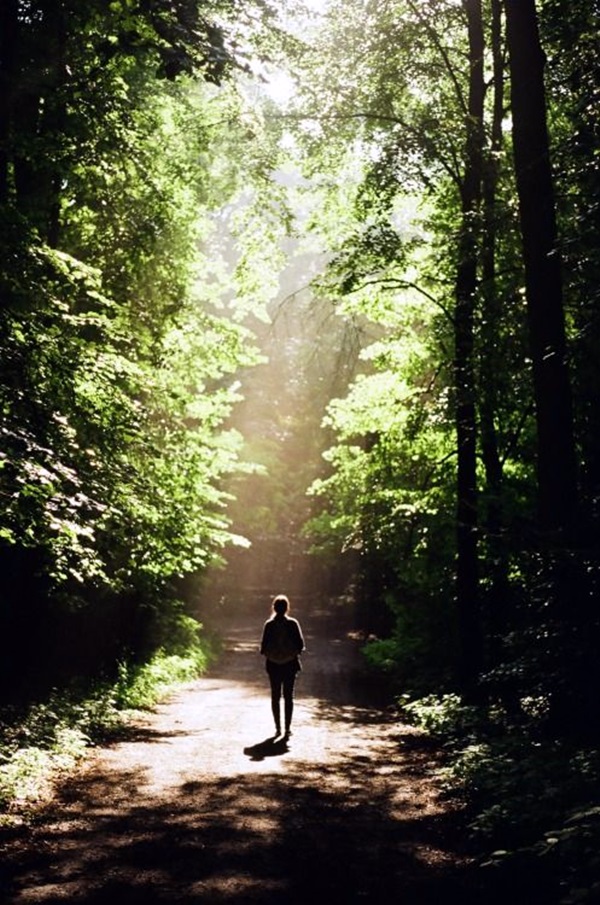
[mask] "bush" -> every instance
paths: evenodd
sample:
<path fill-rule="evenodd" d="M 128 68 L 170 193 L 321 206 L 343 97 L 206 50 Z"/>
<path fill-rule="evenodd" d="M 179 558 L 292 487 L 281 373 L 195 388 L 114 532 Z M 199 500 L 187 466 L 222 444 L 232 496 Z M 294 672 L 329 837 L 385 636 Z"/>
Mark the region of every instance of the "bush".
<path fill-rule="evenodd" d="M 213 655 L 211 647 L 204 639 L 184 653 L 170 654 L 160 651 L 146 664 L 121 663 L 116 681 L 100 683 L 83 689 L 72 686 L 69 690 L 53 691 L 46 701 L 33 704 L 25 708 L 7 707 L 0 711 L 0 809 L 6 813 L 22 809 L 48 797 L 57 778 L 76 764 L 90 746 L 113 735 L 121 729 L 133 711 L 149 709 L 175 687 L 192 680 L 205 670 Z"/>
<path fill-rule="evenodd" d="M 149 663 L 138 665 L 123 663 L 119 665 L 118 678 L 114 688 L 117 707 L 121 710 L 149 709 L 173 687 L 191 681 L 206 669 L 211 654 L 198 645 L 185 655 L 177 654 L 167 654 L 160 650 Z"/>
<path fill-rule="evenodd" d="M 464 743 L 466 739 L 475 738 L 482 731 L 484 716 L 483 712 L 478 708 L 465 705 L 459 695 L 450 693 L 442 695 L 430 695 L 412 701 L 409 696 L 403 696 L 399 701 L 402 711 L 408 715 L 411 721 L 429 734 L 445 741 L 456 740 Z"/>
<path fill-rule="evenodd" d="M 401 710 L 418 726 L 444 743 L 449 758 L 441 777 L 447 793 L 467 802 L 467 815 L 472 841 L 480 853 L 482 866 L 497 872 L 497 879 L 519 875 L 519 883 L 529 883 L 540 892 L 543 884 L 545 902 L 559 902 L 563 905 L 590 904 L 600 899 L 600 818 L 600 752 L 559 741 L 535 737 L 531 726 L 510 724 L 500 707 L 466 707 L 458 695 L 430 696 L 418 700 L 400 699 Z"/>

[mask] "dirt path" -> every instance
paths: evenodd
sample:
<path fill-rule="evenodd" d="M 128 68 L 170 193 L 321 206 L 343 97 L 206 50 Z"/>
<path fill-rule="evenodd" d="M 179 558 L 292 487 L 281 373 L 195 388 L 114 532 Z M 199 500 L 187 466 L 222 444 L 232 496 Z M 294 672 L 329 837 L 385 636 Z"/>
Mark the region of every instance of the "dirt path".
<path fill-rule="evenodd" d="M 292 738 L 287 745 L 268 741 L 272 728 L 266 679 L 257 649 L 258 624 L 229 627 L 225 654 L 211 674 L 178 693 L 135 726 L 127 740 L 96 752 L 25 836 L 5 840 L 0 898 L 14 905 L 62 903 L 292 903 L 401 903 L 405 905 L 481 901 L 462 876 L 464 863 L 455 850 L 454 816 L 439 797 L 435 779 L 435 757 L 408 728 L 397 725 L 386 711 L 369 704 L 361 681 L 356 646 L 344 631 L 336 633 L 326 615 L 314 613 L 309 621 L 299 611 L 309 646 L 298 688 Z"/>

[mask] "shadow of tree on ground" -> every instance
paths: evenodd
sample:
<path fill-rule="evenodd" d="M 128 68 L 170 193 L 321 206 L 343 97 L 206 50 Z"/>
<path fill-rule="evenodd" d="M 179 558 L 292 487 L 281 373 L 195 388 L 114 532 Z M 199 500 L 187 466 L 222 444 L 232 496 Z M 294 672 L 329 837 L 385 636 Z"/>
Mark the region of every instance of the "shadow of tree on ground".
<path fill-rule="evenodd" d="M 359 902 L 384 903 L 474 905 L 483 901 L 469 871 L 468 862 L 444 851 L 443 843 L 456 829 L 456 815 L 450 808 L 433 815 L 421 814 L 410 797 L 416 766 L 400 761 L 388 764 L 349 751 L 328 763 L 299 762 L 288 772 L 239 775 L 189 781 L 154 800 L 140 794 L 144 781 L 143 771 L 89 774 L 70 784 L 40 826 L 29 829 L 27 843 L 2 865 L 2 889 L 6 902 L 72 903 L 210 903 L 229 902 L 352 905 Z M 254 746 L 257 754 L 283 756 L 287 746 L 271 739 Z M 425 769 L 428 752 L 420 751 Z"/>
<path fill-rule="evenodd" d="M 257 655 L 249 641 L 253 629 L 238 628 L 223 658 L 191 701 L 185 697 L 148 725 L 133 727 L 123 746 L 110 748 L 110 758 L 72 778 L 31 825 L 0 834 L 3 852 L 0 870 L 0 900 L 11 905 L 108 905 L 145 903 L 284 905 L 380 905 L 492 905 L 503 900 L 481 886 L 481 873 L 474 870 L 459 841 L 466 838 L 459 811 L 440 799 L 434 775 L 437 753 L 417 735 L 404 732 L 383 708 L 373 706 L 357 671 L 355 647 L 340 643 L 309 622 L 308 631 L 313 660 L 302 679 L 304 723 L 297 740 L 264 739 L 258 724 L 268 703 L 266 683 L 257 678 Z M 189 760 L 165 771 L 159 783 L 160 767 L 178 759 L 178 752 Z"/>

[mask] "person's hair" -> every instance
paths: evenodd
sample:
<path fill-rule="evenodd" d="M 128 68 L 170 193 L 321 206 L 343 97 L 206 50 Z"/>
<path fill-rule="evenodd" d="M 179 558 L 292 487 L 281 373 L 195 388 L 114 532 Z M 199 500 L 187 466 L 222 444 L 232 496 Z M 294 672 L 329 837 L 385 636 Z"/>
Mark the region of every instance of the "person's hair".
<path fill-rule="evenodd" d="M 284 595 L 277 595 L 274 599 L 272 605 L 273 609 L 276 614 L 285 614 L 289 608 L 289 599 Z"/>

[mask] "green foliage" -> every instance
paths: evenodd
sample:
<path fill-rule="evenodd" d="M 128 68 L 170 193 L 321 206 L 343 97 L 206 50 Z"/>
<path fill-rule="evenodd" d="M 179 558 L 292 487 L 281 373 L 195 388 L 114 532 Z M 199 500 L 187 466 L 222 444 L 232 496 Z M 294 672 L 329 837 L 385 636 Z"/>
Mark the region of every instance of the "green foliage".
<path fill-rule="evenodd" d="M 544 893 L 545 900 L 566 903 L 595 901 L 598 878 L 598 783 L 600 779 L 600 757 L 597 750 L 551 740 L 532 732 L 531 723 L 526 726 L 514 724 L 503 706 L 497 703 L 486 708 L 466 706 L 457 694 L 429 696 L 414 700 L 406 696 L 399 701 L 402 713 L 427 733 L 443 743 L 447 753 L 447 762 L 441 775 L 446 791 L 466 803 L 469 829 L 483 868 L 495 872 L 495 884 L 511 883 L 519 875 L 521 884 Z M 534 711 L 530 718 L 534 725 L 538 718 Z"/>
<path fill-rule="evenodd" d="M 118 709 L 129 710 L 148 709 L 164 696 L 174 685 L 183 684 L 191 681 L 199 675 L 206 667 L 208 660 L 207 653 L 202 647 L 198 646 L 186 654 L 166 654 L 160 650 L 149 663 L 139 666 L 124 663 L 120 665 L 118 679 L 114 688 L 115 700 Z"/>
<path fill-rule="evenodd" d="M 134 711 L 150 709 L 173 689 L 194 679 L 204 671 L 215 654 L 212 646 L 205 637 L 198 638 L 200 626 L 193 619 L 182 623 L 178 645 L 179 653 L 159 651 L 147 662 L 142 664 L 123 661 L 119 666 L 116 679 L 111 682 L 96 681 L 91 686 L 53 691 L 45 701 L 23 708 L 9 707 L 0 708 L 0 811 L 11 813 L 33 805 L 51 794 L 53 785 L 63 773 L 70 770 L 84 756 L 89 746 L 105 740 L 124 730 Z"/>
<path fill-rule="evenodd" d="M 430 589 L 422 586 L 419 596 L 411 599 L 409 595 L 415 591 L 410 578 L 417 584 L 416 575 L 405 578 L 408 590 L 387 591 L 384 596 L 385 603 L 393 618 L 393 625 L 389 631 L 390 637 L 376 638 L 367 641 L 362 650 L 367 662 L 376 671 L 383 673 L 392 692 L 415 695 L 428 693 L 431 689 L 452 688 L 456 654 L 455 627 L 452 608 L 448 606 L 440 588 Z"/>
<path fill-rule="evenodd" d="M 452 492 L 454 476 L 454 456 L 447 388 L 443 371 L 435 366 L 443 320 L 435 295 L 421 290 L 419 268 L 428 266 L 421 240 L 406 243 L 410 258 L 396 255 L 384 262 L 380 260 L 371 279 L 360 278 L 350 293 L 339 298 L 340 316 L 360 318 L 364 334 L 376 336 L 361 352 L 364 373 L 357 375 L 344 397 L 330 401 L 324 423 L 335 437 L 335 445 L 323 454 L 329 470 L 312 484 L 309 493 L 316 498 L 315 514 L 305 528 L 317 551 L 356 551 L 359 558 L 363 596 L 362 617 L 372 633 L 390 635 L 368 644 L 366 654 L 373 667 L 383 667 L 397 688 L 410 687 L 423 691 L 447 681 L 456 657 L 451 645 L 445 645 L 438 639 L 454 637 L 454 612 L 447 585 L 454 554 L 452 527 Z M 406 235 L 424 237 L 422 217 L 407 203 L 404 227 Z M 388 611 L 388 619 L 370 618 L 382 605 Z M 376 264 L 373 259 L 360 257 L 366 267 Z"/>
<path fill-rule="evenodd" d="M 216 9 L 157 4 L 133 21 L 128 5 L 115 2 L 107 9 L 92 2 L 61 23 L 45 7 L 38 19 L 13 21 L 24 68 L 42 79 L 34 85 L 39 107 L 53 111 L 48 124 L 16 119 L 11 98 L 1 114 L 8 116 L 4 192 L 0 191 L 2 243 L 0 334 L 0 492 L 5 503 L 0 521 L 0 628 L 7 649 L 0 662 L 0 686 L 5 697 L 40 693 L 45 683 L 63 684 L 72 670 L 90 675 L 124 657 L 143 658 L 165 646 L 182 625 L 175 584 L 207 566 L 227 545 L 247 543 L 230 531 L 224 479 L 247 466 L 240 463 L 241 436 L 225 424 L 241 398 L 238 372 L 259 361 L 250 331 L 242 322 L 263 311 L 270 292 L 257 276 L 256 220 L 247 226 L 246 287 L 242 306 L 233 299 L 235 278 L 224 270 L 219 231 L 225 205 L 247 186 L 242 167 L 235 94 L 181 76 L 193 71 L 216 81 L 232 60 L 223 45 L 222 25 L 210 25 Z M 60 74 L 35 37 L 40 22 L 50 27 L 49 44 L 66 66 Z M 235 144 L 239 160 L 224 164 L 220 155 Z M 37 201 L 28 196 L 21 166 Z M 235 288 L 244 296 L 244 275 Z M 19 158 L 27 148 L 27 168 Z"/>
<path fill-rule="evenodd" d="M 403 695 L 398 702 L 403 713 L 408 714 L 412 722 L 437 739 L 462 741 L 466 738 L 472 737 L 473 731 L 481 725 L 481 714 L 477 708 L 465 705 L 460 696 L 454 693 L 443 694 L 430 694 L 423 698 L 413 699 L 408 695 Z"/>
<path fill-rule="evenodd" d="M 374 633 L 388 636 L 369 640 L 363 650 L 366 659 L 375 669 L 383 671 L 392 690 L 396 693 L 425 694 L 433 689 L 439 690 L 453 687 L 457 653 L 456 623 L 453 605 L 448 601 L 439 561 L 430 551 L 422 551 L 413 556 L 390 582 L 392 586 L 383 592 L 383 600 L 392 620 L 392 626 L 384 624 L 385 633 L 374 626 Z M 370 606 L 367 598 L 365 606 Z"/>
<path fill-rule="evenodd" d="M 308 223 L 330 249 L 327 270 L 316 286 L 333 300 L 338 316 L 355 324 L 362 340 L 361 369 L 346 392 L 330 402 L 324 424 L 334 440 L 325 455 L 326 467 L 310 488 L 315 510 L 305 529 L 315 548 L 327 556 L 352 553 L 358 565 L 362 615 L 377 639 L 368 649 L 368 657 L 400 682 L 421 682 L 420 689 L 451 686 L 453 669 L 460 663 L 459 632 L 456 577 L 461 548 L 456 546 L 457 464 L 464 446 L 456 446 L 457 276 L 464 263 L 461 239 L 472 123 L 466 115 L 470 73 L 466 5 L 439 1 L 424 8 L 411 0 L 376 5 L 359 0 L 350 4 L 329 4 L 312 53 L 294 61 L 295 70 L 305 75 L 294 103 L 299 122 L 294 130 L 296 154 L 304 157 L 309 192 L 318 199 Z M 546 708 L 551 685 L 557 688 L 563 679 L 552 660 L 564 626 L 547 619 L 535 589 L 536 509 L 536 440 L 520 239 L 510 145 L 504 115 L 509 100 L 504 75 L 506 52 L 501 4 L 485 3 L 484 11 L 486 86 L 481 197 L 464 227 L 472 239 L 476 277 L 468 296 L 473 308 L 473 344 L 467 355 L 475 378 L 469 395 L 476 446 L 475 502 L 469 511 L 479 552 L 470 571 L 478 588 L 460 606 L 472 607 L 470 623 L 483 616 L 480 652 L 488 685 L 509 697 L 525 662 L 532 698 Z M 368 613 L 385 608 L 389 617 L 371 626 Z M 586 17 L 578 10 L 582 32 L 589 34 L 589 3 Z M 574 27 L 564 25 L 573 50 Z M 552 4 L 546 4 L 547 19 L 553 21 Z M 553 121 L 557 136 L 565 121 Z M 543 642 L 549 629 L 553 643 Z"/>
<path fill-rule="evenodd" d="M 207 560 L 211 543 L 225 538 L 225 523 L 217 514 L 222 499 L 215 486 L 220 474 L 236 464 L 236 436 L 218 430 L 237 396 L 224 388 L 206 395 L 205 382 L 218 380 L 241 360 L 240 336 L 191 307 L 174 332 L 167 331 L 163 340 L 160 369 L 152 368 L 134 354 L 113 316 L 115 306 L 98 293 L 98 275 L 64 254 L 42 249 L 32 263 L 47 272 L 41 277 L 35 315 L 13 310 L 4 315 L 6 386 L 18 385 L 21 392 L 4 396 L 5 428 L 5 493 L 11 502 L 5 511 L 5 527 L 13 539 L 45 549 L 53 564 L 49 573 L 58 588 L 70 580 L 102 582 L 113 589 L 128 588 L 154 574 L 158 580 L 196 568 Z M 218 361 L 211 351 L 217 336 L 223 350 L 232 352 Z M 125 568 L 115 566 L 124 553 L 114 548 L 118 540 L 128 552 Z M 106 537 L 111 537 L 112 551 L 106 549 Z"/>
<path fill-rule="evenodd" d="M 3 810 L 14 807 L 23 807 L 48 795 L 53 781 L 63 771 L 71 769 L 92 742 L 121 725 L 121 716 L 116 708 L 114 696 L 109 689 L 101 689 L 86 700 L 53 692 L 46 703 L 33 704 L 25 713 L 4 708 L 1 713 L 0 776 L 0 806 Z"/>

